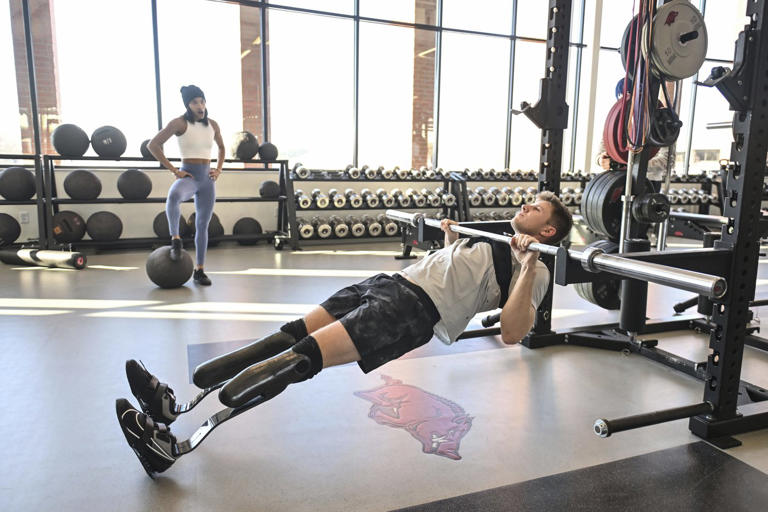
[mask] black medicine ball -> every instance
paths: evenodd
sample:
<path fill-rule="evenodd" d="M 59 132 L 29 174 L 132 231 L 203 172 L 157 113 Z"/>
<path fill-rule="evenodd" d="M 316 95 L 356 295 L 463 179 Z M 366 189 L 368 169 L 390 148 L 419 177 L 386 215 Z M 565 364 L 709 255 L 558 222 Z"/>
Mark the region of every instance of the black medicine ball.
<path fill-rule="evenodd" d="M 112 126 L 103 126 L 96 129 L 91 136 L 91 144 L 95 152 L 100 156 L 107 158 L 116 158 L 121 156 L 125 151 L 127 146 L 127 142 L 123 133 L 118 129 Z"/>
<path fill-rule="evenodd" d="M 260 223 L 255 219 L 251 217 L 243 217 L 236 222 L 233 228 L 233 235 L 257 235 L 263 232 Z M 247 240 L 249 239 L 243 239 L 241 240 L 237 240 L 238 244 L 243 245 L 256 245 L 259 240 L 255 239 Z"/>
<path fill-rule="evenodd" d="M 236 134 L 231 148 L 231 153 L 233 158 L 241 160 L 250 160 L 259 152 L 259 146 L 257 138 L 251 133 L 247 131 L 243 131 Z"/>
<path fill-rule="evenodd" d="M 21 233 L 21 227 L 17 220 L 10 215 L 4 213 L 0 213 L 0 247 L 4 247 L 13 243 L 17 240 Z"/>
<path fill-rule="evenodd" d="M 140 152 L 143 158 L 152 160 L 156 160 L 155 158 L 149 150 L 147 146 L 151 139 L 147 139 L 141 143 L 140 150 Z"/>
<path fill-rule="evenodd" d="M 128 169 L 119 176 L 117 183 L 118 190 L 122 197 L 126 199 L 146 199 L 152 191 L 152 182 L 148 175 L 139 169 Z"/>
<path fill-rule="evenodd" d="M 260 196 L 264 198 L 275 198 L 279 197 L 280 193 L 280 189 L 279 184 L 271 180 L 267 180 L 262 183 L 259 190 Z"/>
<path fill-rule="evenodd" d="M 171 237 L 170 233 L 168 220 L 165 211 L 161 211 L 153 220 L 153 230 L 159 238 L 167 239 Z M 183 215 L 180 215 L 179 224 L 179 235 L 183 237 L 187 235 L 187 224 Z"/>
<path fill-rule="evenodd" d="M 10 201 L 25 201 L 31 199 L 35 192 L 35 178 L 33 173 L 27 169 L 22 167 L 10 167 L 0 172 L 0 195 Z"/>
<path fill-rule="evenodd" d="M 169 255 L 170 249 L 170 245 L 165 245 L 152 252 L 149 256 L 146 263 L 146 272 L 151 281 L 161 288 L 178 288 L 188 281 L 192 275 L 194 268 L 194 264 L 192 258 L 187 251 L 182 250 L 181 255 L 181 259 L 175 262 L 170 259 Z"/>
<path fill-rule="evenodd" d="M 80 157 L 84 155 L 88 148 L 90 142 L 87 133 L 79 127 L 73 124 L 62 124 L 57 126 L 51 136 L 51 141 L 55 149 L 61 156 L 70 157 Z"/>
<path fill-rule="evenodd" d="M 113 241 L 118 239 L 122 233 L 123 227 L 122 222 L 118 216 L 111 212 L 105 211 L 101 211 L 95 213 L 90 216 L 86 224 L 86 230 L 91 239 L 95 241 Z"/>
<path fill-rule="evenodd" d="M 97 198 L 101 192 L 102 186 L 98 177 L 93 173 L 87 170 L 76 170 L 69 173 L 64 180 L 63 184 L 65 192 L 73 199 L 82 200 L 92 200 Z"/>
<path fill-rule="evenodd" d="M 260 146 L 258 151 L 260 159 L 266 161 L 272 161 L 277 159 L 278 155 L 278 151 L 275 145 L 274 145 L 269 142 L 266 142 Z"/>
<path fill-rule="evenodd" d="M 80 215 L 72 211 L 60 211 L 53 216 L 52 230 L 54 238 L 57 242 L 64 243 L 71 243 L 81 240 L 85 234 L 86 230 L 86 223 Z"/>

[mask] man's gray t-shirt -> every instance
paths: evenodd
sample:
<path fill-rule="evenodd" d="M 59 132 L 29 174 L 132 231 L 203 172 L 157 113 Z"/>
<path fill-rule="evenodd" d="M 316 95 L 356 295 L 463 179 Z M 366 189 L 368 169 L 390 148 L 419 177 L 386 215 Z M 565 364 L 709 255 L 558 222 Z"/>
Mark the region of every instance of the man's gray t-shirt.
<path fill-rule="evenodd" d="M 433 301 L 442 319 L 434 326 L 435 335 L 446 344 L 453 343 L 476 314 L 498 308 L 501 295 L 495 272 L 491 245 L 487 243 L 468 244 L 470 239 L 463 238 L 444 248 L 424 257 L 418 262 L 401 271 L 401 274 L 422 288 Z M 549 271 L 542 261 L 537 261 L 531 301 L 531 305 L 536 309 L 546 293 L 549 281 Z M 522 267 L 513 256 L 512 263 L 514 267 L 508 293 L 511 294 Z"/>

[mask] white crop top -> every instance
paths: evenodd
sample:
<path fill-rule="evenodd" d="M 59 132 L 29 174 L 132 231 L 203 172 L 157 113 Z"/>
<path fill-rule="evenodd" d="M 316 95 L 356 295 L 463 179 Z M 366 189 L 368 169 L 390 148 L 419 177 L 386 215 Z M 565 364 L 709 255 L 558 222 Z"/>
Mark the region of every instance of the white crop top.
<path fill-rule="evenodd" d="M 177 137 L 180 151 L 182 159 L 211 159 L 211 153 L 214 137 L 214 131 L 210 119 L 207 125 L 200 122 L 191 123 L 187 121 L 187 129 L 183 134 Z"/>

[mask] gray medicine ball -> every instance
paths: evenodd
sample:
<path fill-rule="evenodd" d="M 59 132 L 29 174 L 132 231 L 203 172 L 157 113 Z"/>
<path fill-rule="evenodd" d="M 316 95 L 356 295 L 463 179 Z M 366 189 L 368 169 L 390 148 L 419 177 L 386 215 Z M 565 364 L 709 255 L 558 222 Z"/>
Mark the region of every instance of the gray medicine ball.
<path fill-rule="evenodd" d="M 152 191 L 152 182 L 148 175 L 139 169 L 128 169 L 119 176 L 117 183 L 118 190 L 122 197 L 126 199 L 146 199 Z"/>
<path fill-rule="evenodd" d="M 259 150 L 259 145 L 256 136 L 247 131 L 243 131 L 236 134 L 231 148 L 232 157 L 239 160 L 252 160 Z"/>
<path fill-rule="evenodd" d="M 122 233 L 123 225 L 119 217 L 113 213 L 108 211 L 100 211 L 91 215 L 87 221 L 86 226 L 86 230 L 91 239 L 95 241 L 114 241 L 118 239 Z"/>
<path fill-rule="evenodd" d="M 10 167 L 0 172 L 0 195 L 10 201 L 25 201 L 31 199 L 35 194 L 35 178 L 33 173 L 27 169 L 22 167 Z"/>
<path fill-rule="evenodd" d="M 17 220 L 12 216 L 5 213 L 0 213 L 0 247 L 9 245 L 15 242 L 21 234 L 21 227 Z"/>
<path fill-rule="evenodd" d="M 86 170 L 76 170 L 69 173 L 64 180 L 63 184 L 65 192 L 73 199 L 80 200 L 92 200 L 98 197 L 102 190 L 102 185 L 98 177 L 90 171 Z"/>
<path fill-rule="evenodd" d="M 170 246 L 166 245 L 157 249 L 150 254 L 147 260 L 145 268 L 149 279 L 158 286 L 162 288 L 178 288 L 188 281 L 192 274 L 194 269 L 194 264 L 191 256 L 187 251 L 182 250 L 180 259 L 175 262 L 170 259 Z"/>
<path fill-rule="evenodd" d="M 79 127 L 73 124 L 62 124 L 57 126 L 51 136 L 51 142 L 59 155 L 67 157 L 80 157 L 84 155 L 88 148 L 90 141 L 86 132 Z"/>
<path fill-rule="evenodd" d="M 107 158 L 116 158 L 121 156 L 125 151 L 127 146 L 127 142 L 123 133 L 118 129 L 112 126 L 103 126 L 96 129 L 91 136 L 91 144 L 95 152 L 100 156 Z"/>
<path fill-rule="evenodd" d="M 260 159 L 266 161 L 272 161 L 277 159 L 278 155 L 278 151 L 275 145 L 269 142 L 266 142 L 260 146 L 258 151 Z"/>

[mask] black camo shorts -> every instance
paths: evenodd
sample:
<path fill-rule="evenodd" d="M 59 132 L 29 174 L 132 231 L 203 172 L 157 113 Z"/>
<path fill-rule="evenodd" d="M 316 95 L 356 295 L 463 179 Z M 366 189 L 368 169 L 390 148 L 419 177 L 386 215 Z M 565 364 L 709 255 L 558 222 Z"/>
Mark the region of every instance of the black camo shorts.
<path fill-rule="evenodd" d="M 425 291 L 398 274 L 391 275 L 382 273 L 340 290 L 319 305 L 343 324 L 362 359 L 358 363 L 363 372 L 367 373 L 384 364 L 428 342 L 433 337 L 433 326 L 441 319 L 434 304 Z"/>

